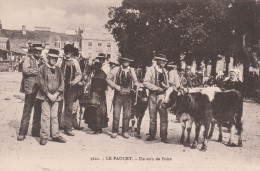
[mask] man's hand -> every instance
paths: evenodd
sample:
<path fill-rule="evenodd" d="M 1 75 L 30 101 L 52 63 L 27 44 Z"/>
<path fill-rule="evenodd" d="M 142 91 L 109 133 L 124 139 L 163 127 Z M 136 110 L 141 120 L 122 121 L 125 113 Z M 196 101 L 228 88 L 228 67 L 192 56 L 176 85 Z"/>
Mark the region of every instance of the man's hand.
<path fill-rule="evenodd" d="M 80 86 L 83 86 L 84 85 L 84 81 L 82 81 L 78 82 L 79 87 Z"/>
<path fill-rule="evenodd" d="M 48 92 L 47 97 L 52 101 L 56 100 L 55 97 L 56 99 L 55 95 L 53 95 L 49 93 Z"/>
<path fill-rule="evenodd" d="M 158 90 L 160 93 L 164 92 L 164 89 L 163 88 L 159 88 Z"/>
<path fill-rule="evenodd" d="M 58 100 L 57 99 L 59 95 L 59 92 L 56 92 L 53 96 L 53 100 L 52 101 Z"/>
<path fill-rule="evenodd" d="M 75 85 L 72 81 L 68 84 L 70 84 L 70 86 L 74 86 Z"/>
<path fill-rule="evenodd" d="M 118 91 L 121 91 L 121 86 L 117 86 L 114 88 Z"/>

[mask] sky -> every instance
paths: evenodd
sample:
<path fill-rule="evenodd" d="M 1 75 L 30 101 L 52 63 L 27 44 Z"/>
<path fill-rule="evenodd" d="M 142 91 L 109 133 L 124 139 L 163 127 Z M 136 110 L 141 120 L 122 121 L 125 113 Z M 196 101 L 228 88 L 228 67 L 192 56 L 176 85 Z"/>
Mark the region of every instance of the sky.
<path fill-rule="evenodd" d="M 1 8 L 0 13 L 0 18 L 2 25 L 3 29 L 21 30 L 22 25 L 26 25 L 26 30 L 34 30 L 34 26 L 46 27 L 50 27 L 51 31 L 58 32 L 65 32 L 65 28 L 75 28 L 79 26 L 81 29 L 85 28 L 100 29 L 104 28 L 106 21 L 108 21 L 108 8 L 112 6 L 117 6 L 117 7 L 121 5 L 122 0 L 0 0 L 0 4 Z"/>

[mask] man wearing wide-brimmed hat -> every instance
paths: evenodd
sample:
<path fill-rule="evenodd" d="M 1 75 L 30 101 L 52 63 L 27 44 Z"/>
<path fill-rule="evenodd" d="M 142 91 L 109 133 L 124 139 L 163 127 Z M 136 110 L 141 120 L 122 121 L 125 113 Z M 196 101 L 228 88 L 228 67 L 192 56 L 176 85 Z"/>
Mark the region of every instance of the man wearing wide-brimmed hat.
<path fill-rule="evenodd" d="M 113 125 L 111 138 L 116 138 L 119 131 L 119 125 L 120 115 L 122 107 L 123 107 L 123 120 L 122 133 L 123 137 L 128 139 L 129 137 L 128 131 L 130 118 L 131 118 L 131 106 L 133 98 L 132 93 L 131 95 L 132 91 L 134 85 L 138 85 L 138 83 L 136 75 L 134 69 L 129 66 L 130 64 L 133 60 L 128 58 L 120 58 L 120 63 L 122 64 L 118 67 L 113 68 L 108 74 L 107 77 L 107 82 L 109 86 L 115 90 L 113 104 Z"/>
<path fill-rule="evenodd" d="M 150 93 L 149 98 L 149 106 L 150 120 L 149 137 L 145 140 L 150 141 L 155 140 L 155 137 L 157 129 L 157 112 L 159 112 L 160 118 L 160 135 L 161 141 L 165 143 L 169 143 L 167 139 L 168 119 L 168 115 L 167 110 L 162 108 L 161 105 L 162 101 L 164 98 L 165 92 L 169 85 L 168 81 L 168 77 L 166 69 L 164 68 L 166 64 L 168 61 L 165 55 L 161 54 L 154 56 L 154 60 L 156 61 L 155 65 L 148 67 L 145 76 L 143 84 L 146 88 L 148 88 Z"/>
<path fill-rule="evenodd" d="M 64 80 L 62 72 L 60 68 L 55 65 L 57 63 L 59 56 L 59 51 L 55 49 L 49 49 L 47 56 L 48 61 L 43 65 L 40 67 L 39 72 L 38 78 L 39 82 L 39 91 L 36 98 L 40 100 L 42 105 L 41 124 L 40 139 L 41 137 L 40 144 L 45 146 L 47 142 L 50 135 L 51 135 L 52 140 L 57 142 L 64 143 L 66 142 L 66 140 L 60 136 L 59 132 L 58 119 L 58 108 L 59 102 L 63 97 L 64 84 Z"/>
<path fill-rule="evenodd" d="M 168 76 L 169 78 L 169 86 L 173 86 L 177 88 L 180 86 L 180 82 L 179 77 L 177 70 L 177 64 L 176 66 L 173 62 L 169 62 L 171 63 L 167 64 L 167 68 L 169 68 Z"/>
<path fill-rule="evenodd" d="M 108 62 L 107 59 L 106 55 L 103 53 L 99 53 L 99 54 L 96 58 L 102 65 L 102 69 L 107 75 L 110 70 L 110 67 Z"/>
<path fill-rule="evenodd" d="M 64 52 L 65 54 L 63 62 L 61 65 L 61 67 L 64 77 L 64 86 L 65 84 L 64 93 L 65 108 L 64 115 L 64 133 L 70 136 L 76 135 L 72 132 L 73 122 L 75 119 L 74 115 L 72 114 L 73 108 L 73 103 L 77 101 L 78 93 L 78 85 L 77 87 L 78 82 L 80 82 L 82 77 L 82 73 L 79 64 L 77 60 L 73 58 L 76 49 L 75 49 L 73 45 L 69 44 L 66 44 L 64 48 Z"/>
<path fill-rule="evenodd" d="M 20 91 L 25 94 L 25 100 L 24 105 L 23 114 L 20 127 L 19 134 L 17 138 L 18 141 L 22 141 L 24 140 L 26 135 L 27 135 L 30 119 L 33 106 L 34 106 L 34 113 L 32 131 L 32 136 L 39 136 L 40 128 L 40 112 L 41 112 L 40 108 L 39 103 L 35 103 L 36 96 L 38 91 L 37 81 L 37 77 L 39 72 L 39 66 L 38 66 L 41 53 L 43 49 L 41 45 L 42 44 L 33 44 L 28 51 L 28 54 L 23 63 L 22 72 L 23 72 L 23 76 Z"/>

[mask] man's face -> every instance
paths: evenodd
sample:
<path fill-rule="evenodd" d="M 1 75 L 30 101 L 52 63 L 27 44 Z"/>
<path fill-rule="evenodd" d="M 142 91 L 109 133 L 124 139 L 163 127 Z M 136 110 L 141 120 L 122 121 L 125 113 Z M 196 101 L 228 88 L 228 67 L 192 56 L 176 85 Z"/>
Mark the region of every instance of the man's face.
<path fill-rule="evenodd" d="M 157 64 L 163 68 L 164 68 L 167 62 L 168 61 L 159 60 L 158 59 Z"/>
<path fill-rule="evenodd" d="M 54 66 L 57 62 L 58 58 L 53 57 L 49 56 L 48 57 L 48 61 L 51 66 Z"/>
<path fill-rule="evenodd" d="M 126 68 L 127 67 L 130 65 L 130 62 L 126 61 L 123 61 L 122 66 Z"/>
<path fill-rule="evenodd" d="M 236 75 L 236 73 L 234 72 L 230 72 L 230 79 L 233 79 L 231 80 L 235 79 Z"/>
<path fill-rule="evenodd" d="M 105 59 L 101 58 L 100 60 L 99 58 L 99 61 L 102 65 L 105 61 Z"/>
<path fill-rule="evenodd" d="M 38 59 L 40 58 L 41 52 L 40 50 L 34 50 L 33 52 L 33 56 Z"/>
<path fill-rule="evenodd" d="M 73 54 L 71 53 L 67 53 L 69 54 L 65 54 L 65 56 L 68 60 L 69 59 L 73 57 Z"/>

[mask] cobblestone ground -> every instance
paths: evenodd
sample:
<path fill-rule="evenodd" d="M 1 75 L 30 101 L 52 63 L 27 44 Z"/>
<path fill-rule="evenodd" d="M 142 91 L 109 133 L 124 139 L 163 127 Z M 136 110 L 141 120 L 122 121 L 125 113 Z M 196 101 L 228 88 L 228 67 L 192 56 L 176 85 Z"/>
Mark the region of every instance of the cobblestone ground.
<path fill-rule="evenodd" d="M 0 73 L 0 136 L 0 171 L 15 171 L 30 170 L 35 171 L 42 170 L 46 171 L 81 170 L 130 170 L 215 170 L 260 170 L 260 105 L 249 100 L 245 100 L 243 121 L 244 125 L 243 140 L 243 147 L 239 148 L 238 147 L 232 148 L 225 145 L 228 140 L 229 134 L 224 130 L 223 144 L 216 142 L 218 133 L 216 128 L 213 138 L 208 144 L 208 151 L 202 152 L 197 149 L 193 150 L 178 144 L 181 132 L 181 125 L 174 122 L 175 116 L 169 114 L 169 120 L 168 137 L 171 143 L 167 144 L 161 143 L 157 133 L 156 141 L 150 142 L 144 141 L 149 128 L 149 115 L 147 112 L 144 118 L 141 131 L 142 139 L 137 139 L 133 137 L 125 139 L 120 135 L 115 139 L 110 138 L 112 119 L 111 113 L 109 116 L 109 127 L 103 130 L 103 134 L 97 135 L 93 135 L 82 120 L 82 125 L 85 127 L 83 131 L 75 131 L 75 137 L 69 137 L 62 133 L 62 136 L 67 139 L 67 143 L 61 144 L 55 142 L 49 141 L 46 146 L 39 146 L 39 138 L 30 137 L 31 124 L 29 130 L 29 134 L 23 142 L 18 142 L 16 139 L 22 114 L 24 94 L 19 93 L 21 78 L 21 73 Z M 192 129 L 192 139 L 194 138 L 194 129 Z"/>

